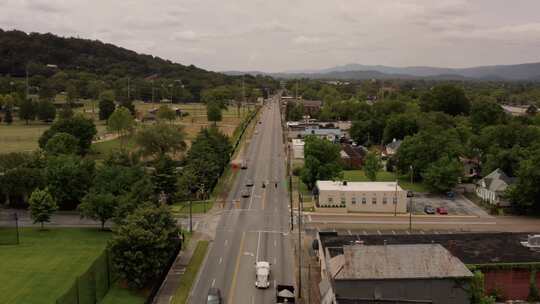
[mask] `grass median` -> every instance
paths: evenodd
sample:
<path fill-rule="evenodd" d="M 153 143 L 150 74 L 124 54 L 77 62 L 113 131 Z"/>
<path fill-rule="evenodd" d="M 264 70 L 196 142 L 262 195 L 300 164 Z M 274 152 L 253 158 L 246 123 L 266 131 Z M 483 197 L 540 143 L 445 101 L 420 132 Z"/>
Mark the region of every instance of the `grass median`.
<path fill-rule="evenodd" d="M 204 261 L 209 244 L 209 241 L 199 241 L 184 274 L 181 276 L 180 283 L 172 302 L 174 304 L 185 304 L 198 273 L 200 268 Z"/>

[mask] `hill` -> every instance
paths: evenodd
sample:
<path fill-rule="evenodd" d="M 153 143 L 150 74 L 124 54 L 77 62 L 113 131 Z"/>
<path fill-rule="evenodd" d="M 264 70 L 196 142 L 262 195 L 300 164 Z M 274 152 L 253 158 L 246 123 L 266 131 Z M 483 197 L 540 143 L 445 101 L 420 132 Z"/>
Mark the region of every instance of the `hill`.
<path fill-rule="evenodd" d="M 171 95 L 166 90 L 171 87 L 181 87 L 189 92 L 181 94 L 175 90 L 174 94 L 178 94 L 180 99 L 198 100 L 203 89 L 217 86 L 238 83 L 240 78 L 202 69 L 192 65 L 184 65 L 150 55 L 142 54 L 101 41 L 76 38 L 67 38 L 48 33 L 27 33 L 15 30 L 7 31 L 0 29 L 0 76 L 25 77 L 27 70 L 35 87 L 43 88 L 48 85 L 56 87 L 56 92 L 66 90 L 66 84 L 60 81 L 50 84 L 44 83 L 43 79 L 49 79 L 61 72 L 67 74 L 67 77 L 56 77 L 65 80 L 70 80 L 72 85 L 76 86 L 81 97 L 87 97 L 86 87 L 89 81 L 98 79 L 105 83 L 105 87 L 112 88 L 121 93 L 122 88 L 117 82 L 125 83 L 128 77 L 133 81 L 134 87 L 139 88 L 145 87 L 143 97 L 150 98 L 154 92 L 149 86 L 150 80 L 157 80 L 157 84 L 164 89 L 155 90 L 156 94 L 162 94 Z M 247 85 L 254 87 L 261 87 L 268 86 L 269 78 L 262 79 L 253 77 L 245 79 Z"/>

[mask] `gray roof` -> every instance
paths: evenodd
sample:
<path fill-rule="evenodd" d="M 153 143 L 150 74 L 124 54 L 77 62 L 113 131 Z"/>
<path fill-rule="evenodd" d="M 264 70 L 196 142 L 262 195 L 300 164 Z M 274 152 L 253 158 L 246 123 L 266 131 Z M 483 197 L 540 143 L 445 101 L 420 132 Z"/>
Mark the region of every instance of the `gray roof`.
<path fill-rule="evenodd" d="M 386 147 L 389 148 L 394 149 L 392 150 L 397 150 L 400 146 L 402 142 L 402 140 L 396 140 L 392 142 L 387 144 Z"/>
<path fill-rule="evenodd" d="M 382 279 L 409 279 L 432 278 L 459 278 L 472 276 L 472 274 L 462 262 L 439 244 L 415 244 L 413 245 L 360 245 L 344 246 L 343 249 L 344 254 L 333 257 L 330 262 L 330 269 L 335 279 L 348 279 L 359 280 Z"/>
<path fill-rule="evenodd" d="M 483 178 L 483 179 L 479 181 L 480 184 L 485 183 L 485 188 L 491 191 L 496 192 L 501 192 L 505 191 L 507 187 L 513 183 L 515 179 L 509 177 L 500 169 L 496 169 L 488 175 Z"/>

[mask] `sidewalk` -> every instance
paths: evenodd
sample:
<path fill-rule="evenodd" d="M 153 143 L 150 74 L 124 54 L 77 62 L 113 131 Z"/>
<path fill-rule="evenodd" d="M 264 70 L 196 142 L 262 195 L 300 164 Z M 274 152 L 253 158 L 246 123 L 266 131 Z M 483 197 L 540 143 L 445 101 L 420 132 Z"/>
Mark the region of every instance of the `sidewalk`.
<path fill-rule="evenodd" d="M 180 251 L 174 263 L 171 267 L 168 274 L 164 281 L 153 302 L 155 304 L 167 304 L 171 303 L 173 298 L 180 283 L 183 274 L 190 261 L 198 242 L 198 241 L 202 239 L 202 234 L 195 232 L 194 233 L 188 244 L 184 249 Z"/>

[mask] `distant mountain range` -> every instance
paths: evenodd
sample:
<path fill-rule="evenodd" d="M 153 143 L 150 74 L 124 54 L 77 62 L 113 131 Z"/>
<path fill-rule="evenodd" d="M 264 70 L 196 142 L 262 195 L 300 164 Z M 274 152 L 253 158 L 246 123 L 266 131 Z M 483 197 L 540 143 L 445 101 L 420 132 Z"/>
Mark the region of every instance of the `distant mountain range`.
<path fill-rule="evenodd" d="M 463 80 L 467 79 L 486 80 L 503 80 L 510 81 L 519 80 L 540 81 L 540 63 L 525 63 L 527 64 L 483 66 L 457 69 L 451 68 L 443 68 L 422 66 L 406 67 L 394 67 L 379 65 L 372 65 L 350 64 L 324 69 L 316 70 L 305 70 L 291 71 L 280 73 L 267 73 L 256 71 L 240 72 L 242 71 L 229 71 L 223 73 L 233 75 L 249 74 L 252 75 L 268 75 L 279 78 L 292 79 L 296 78 L 329 79 L 345 80 L 380 79 L 419 79 L 419 78 L 447 80 Z"/>

